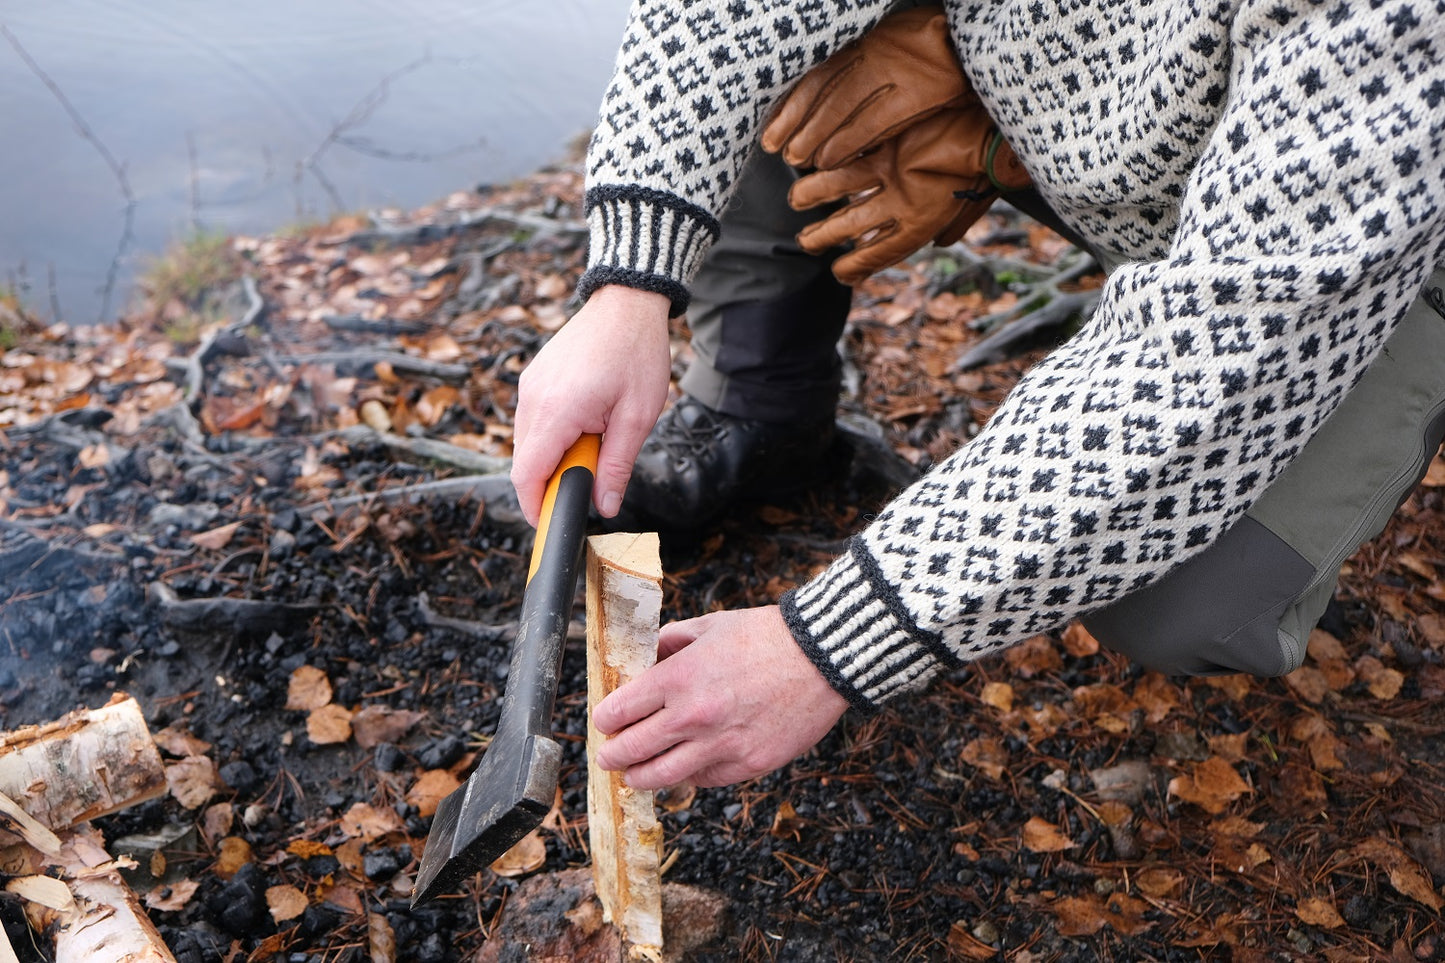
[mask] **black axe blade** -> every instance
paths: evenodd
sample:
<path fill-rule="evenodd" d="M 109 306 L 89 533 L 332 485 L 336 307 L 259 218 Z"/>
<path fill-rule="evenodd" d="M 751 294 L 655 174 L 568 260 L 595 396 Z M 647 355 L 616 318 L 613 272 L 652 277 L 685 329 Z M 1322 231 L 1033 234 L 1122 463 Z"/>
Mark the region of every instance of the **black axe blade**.
<path fill-rule="evenodd" d="M 551 723 L 564 644 L 576 589 L 598 448 L 596 436 L 584 436 L 566 455 L 550 482 L 536 539 L 497 730 L 481 762 L 466 783 L 445 798 L 435 813 L 422 858 L 412 900 L 413 907 L 458 887 L 464 879 L 488 866 L 540 824 L 554 803 L 559 777 L 561 748 L 551 737 Z"/>

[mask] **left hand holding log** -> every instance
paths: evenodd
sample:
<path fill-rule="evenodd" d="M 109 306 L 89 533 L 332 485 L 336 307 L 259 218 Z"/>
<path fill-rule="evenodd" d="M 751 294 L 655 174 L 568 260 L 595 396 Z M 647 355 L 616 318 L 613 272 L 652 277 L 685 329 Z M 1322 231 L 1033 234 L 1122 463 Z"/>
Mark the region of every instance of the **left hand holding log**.
<path fill-rule="evenodd" d="M 686 782 L 701 786 L 725 785 L 756 777 L 784 765 L 819 741 L 847 709 L 847 701 L 827 682 L 794 641 L 776 606 L 717 613 L 663 626 L 659 638 L 659 663 L 597 704 L 592 717 L 597 730 L 610 737 L 597 752 L 597 762 L 608 770 L 625 770 L 628 784 L 638 789 L 654 789 Z"/>

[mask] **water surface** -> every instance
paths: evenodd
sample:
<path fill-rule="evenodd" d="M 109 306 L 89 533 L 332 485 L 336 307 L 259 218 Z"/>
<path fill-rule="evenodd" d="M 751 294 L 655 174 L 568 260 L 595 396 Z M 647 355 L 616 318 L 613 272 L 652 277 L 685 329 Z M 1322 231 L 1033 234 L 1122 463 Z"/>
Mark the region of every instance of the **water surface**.
<path fill-rule="evenodd" d="M 627 0 L 253 0 L 241 4 L 185 0 L 0 0 L 0 285 L 19 289 L 28 307 L 44 316 L 82 323 L 113 317 L 129 298 L 131 276 L 170 243 L 201 231 L 258 233 L 347 211 L 422 205 L 457 189 L 512 179 L 564 156 L 567 143 L 592 126 L 625 20 Z"/>

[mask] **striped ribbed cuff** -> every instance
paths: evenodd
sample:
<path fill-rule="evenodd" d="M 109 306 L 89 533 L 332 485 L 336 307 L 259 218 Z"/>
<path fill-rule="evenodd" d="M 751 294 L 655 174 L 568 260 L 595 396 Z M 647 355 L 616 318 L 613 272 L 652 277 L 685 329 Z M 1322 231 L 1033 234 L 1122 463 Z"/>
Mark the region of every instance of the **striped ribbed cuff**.
<path fill-rule="evenodd" d="M 584 301 L 597 288 L 607 284 L 618 284 L 665 294 L 671 299 L 671 315 L 682 314 L 688 303 L 687 286 L 700 267 L 703 256 L 721 234 L 718 220 L 701 208 L 661 191 L 633 186 L 603 186 L 587 190 L 586 208 L 590 239 L 587 271 L 578 284 L 578 298 Z"/>
<path fill-rule="evenodd" d="M 809 583 L 785 595 L 781 603 L 784 618 L 800 646 L 827 679 L 857 709 L 869 713 L 894 696 L 922 686 L 942 667 L 959 663 L 937 634 L 918 629 L 859 538 L 851 540 L 849 551 Z"/>

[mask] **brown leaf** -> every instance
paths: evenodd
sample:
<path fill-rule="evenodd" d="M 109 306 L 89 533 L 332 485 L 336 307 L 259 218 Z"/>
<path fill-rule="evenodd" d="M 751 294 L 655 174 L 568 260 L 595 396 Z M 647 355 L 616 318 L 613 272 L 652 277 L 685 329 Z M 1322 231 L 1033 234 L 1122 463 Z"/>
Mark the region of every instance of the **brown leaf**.
<path fill-rule="evenodd" d="M 351 718 L 352 735 L 357 744 L 363 749 L 372 749 L 383 743 L 398 743 L 426 717 L 424 713 L 408 710 L 398 710 L 379 705 L 369 705 L 361 708 Z"/>
<path fill-rule="evenodd" d="M 1142 871 L 1134 877 L 1134 883 L 1140 892 L 1157 899 L 1165 899 L 1176 893 L 1185 880 L 1183 874 L 1174 868 L 1154 867 Z"/>
<path fill-rule="evenodd" d="M 230 834 L 234 823 L 234 813 L 232 804 L 228 802 L 221 802 L 206 808 L 201 823 L 202 834 L 208 842 L 214 844 L 218 840 Z"/>
<path fill-rule="evenodd" d="M 294 839 L 288 845 L 286 851 L 290 854 L 303 859 L 308 859 L 319 856 L 328 856 L 333 855 L 332 848 L 318 841 L 303 839 Z"/>
<path fill-rule="evenodd" d="M 342 706 L 332 703 L 318 707 L 310 712 L 307 719 L 307 733 L 311 741 L 318 745 L 328 745 L 344 743 L 351 738 L 351 711 Z"/>
<path fill-rule="evenodd" d="M 1354 667 L 1359 677 L 1365 684 L 1372 696 L 1382 701 L 1392 700 L 1399 693 L 1405 678 L 1399 671 L 1385 666 L 1375 656 L 1363 655 L 1355 662 Z"/>
<path fill-rule="evenodd" d="M 1084 657 L 1097 654 L 1100 647 L 1098 642 L 1080 622 L 1073 622 L 1064 631 L 1061 636 L 1061 642 L 1066 652 L 1077 657 Z"/>
<path fill-rule="evenodd" d="M 288 686 L 288 693 L 285 708 L 289 710 L 307 711 L 316 709 L 329 703 L 332 698 L 332 687 L 324 671 L 314 666 L 302 665 L 292 672 Z"/>
<path fill-rule="evenodd" d="M 1355 855 L 1387 873 L 1391 885 L 1401 894 L 1413 899 L 1437 913 L 1445 906 L 1445 902 L 1435 890 L 1429 877 L 1415 861 L 1391 843 L 1375 836 L 1354 848 Z"/>
<path fill-rule="evenodd" d="M 776 838 L 797 838 L 802 822 L 790 801 L 784 800 L 780 804 L 770 827 L 770 834 Z"/>
<path fill-rule="evenodd" d="M 1339 757 L 1339 752 L 1343 750 L 1343 745 L 1335 736 L 1329 724 L 1323 717 L 1313 713 L 1309 713 L 1296 719 L 1291 727 L 1290 733 L 1292 738 L 1306 746 L 1316 769 L 1322 770 L 1343 768 L 1344 764 Z"/>
<path fill-rule="evenodd" d="M 1192 773 L 1174 778 L 1169 785 L 1169 793 L 1198 806 L 1211 813 L 1222 813 L 1231 802 L 1250 791 L 1249 787 L 1230 764 L 1221 758 L 1214 756 L 1195 767 Z"/>
<path fill-rule="evenodd" d="M 462 785 L 461 781 L 453 774 L 445 770 L 428 770 L 422 774 L 405 795 L 405 802 L 417 806 L 419 815 L 424 818 L 434 814 L 443 799 Z"/>
<path fill-rule="evenodd" d="M 968 960 L 983 961 L 995 960 L 998 952 L 996 949 L 980 941 L 971 934 L 963 922 L 956 922 L 951 925 L 947 941 L 948 949 L 952 955 Z"/>
<path fill-rule="evenodd" d="M 961 760 L 979 769 L 992 780 L 1000 780 L 1009 760 L 1009 755 L 1000 740 L 986 737 L 980 737 L 966 744 L 960 753 Z"/>
<path fill-rule="evenodd" d="M 211 744 L 196 737 L 177 723 L 167 727 L 154 734 L 153 738 L 158 747 L 173 756 L 184 757 L 203 755 L 212 748 Z"/>
<path fill-rule="evenodd" d="M 224 879 L 228 879 L 243 866 L 252 861 L 252 852 L 250 844 L 243 838 L 231 836 L 221 840 L 218 857 L 214 869 L 217 875 Z"/>
<path fill-rule="evenodd" d="M 1332 901 L 1326 898 L 1310 897 L 1299 901 L 1296 910 L 1296 915 L 1306 924 L 1327 929 L 1334 929 L 1344 925 L 1344 921 L 1337 911 Z"/>
<path fill-rule="evenodd" d="M 208 801 L 215 792 L 219 782 L 214 764 L 207 756 L 190 756 L 166 767 L 166 777 L 170 793 L 187 809 L 196 809 Z"/>
<path fill-rule="evenodd" d="M 192 879 L 184 879 L 163 887 L 157 887 L 146 894 L 143 901 L 149 909 L 168 912 L 178 912 L 187 906 L 199 887 L 201 881 Z"/>
<path fill-rule="evenodd" d="M 1011 668 L 1014 675 L 1027 680 L 1037 675 L 1046 675 L 1063 667 L 1062 659 L 1050 637 L 1046 635 L 1032 637 L 1006 651 L 1004 656 Z"/>
<path fill-rule="evenodd" d="M 434 427 L 460 399 L 460 393 L 457 388 L 449 385 L 443 385 L 426 391 L 416 402 L 414 410 L 421 423 L 428 427 Z"/>
<path fill-rule="evenodd" d="M 1058 921 L 1058 931 L 1060 935 L 1068 937 L 1079 937 L 1092 935 L 1102 929 L 1106 923 L 1107 908 L 1095 897 L 1063 897 L 1049 904 Z"/>
<path fill-rule="evenodd" d="M 545 844 L 535 829 L 526 836 L 494 862 L 491 867 L 492 871 L 501 877 L 517 877 L 537 870 L 545 863 L 546 857 Z"/>
<path fill-rule="evenodd" d="M 1284 677 L 1284 682 L 1298 696 L 1310 703 L 1319 703 L 1332 688 L 1321 671 L 1311 665 L 1303 665 Z"/>
<path fill-rule="evenodd" d="M 273 920 L 278 924 L 299 917 L 308 907 L 308 899 L 300 890 L 293 886 L 284 884 L 268 887 L 265 893 L 265 898 Z"/>
<path fill-rule="evenodd" d="M 1026 848 L 1035 853 L 1058 852 L 1074 847 L 1076 844 L 1054 825 L 1037 816 L 1031 818 L 1024 826 L 1021 833 L 1023 843 Z"/>
<path fill-rule="evenodd" d="M 225 548 L 230 542 L 235 533 L 239 528 L 242 522 L 233 522 L 203 533 L 198 533 L 190 536 L 190 541 L 199 547 L 210 550 L 219 550 Z"/>
<path fill-rule="evenodd" d="M 1159 723 L 1183 703 L 1180 689 L 1159 672 L 1148 672 L 1136 682 L 1132 694 L 1133 701 L 1145 712 L 1146 720 L 1151 723 Z"/>
<path fill-rule="evenodd" d="M 1322 662 L 1334 660 L 1347 660 L 1347 653 L 1339 639 L 1327 631 L 1317 628 L 1312 630 L 1307 640 L 1307 653 L 1309 658 L 1316 662 Z"/>
<path fill-rule="evenodd" d="M 403 828 L 402 821 L 393 809 L 374 807 L 366 803 L 356 803 L 340 818 L 339 825 L 341 831 L 349 837 L 371 842 L 392 832 L 400 832 Z"/>
<path fill-rule="evenodd" d="M 1109 896 L 1106 906 L 1108 914 L 1105 921 L 1114 929 L 1125 936 L 1135 936 L 1154 926 L 1153 921 L 1146 919 L 1144 915 L 1150 907 L 1148 903 L 1120 892 L 1115 892 Z"/>
<path fill-rule="evenodd" d="M 396 963 L 396 938 L 393 930 L 385 915 L 378 913 L 368 913 L 368 937 L 370 949 L 370 960 L 374 963 Z"/>
<path fill-rule="evenodd" d="M 358 411 L 360 421 L 380 433 L 389 433 L 393 427 L 391 417 L 384 403 L 374 398 L 363 402 Z"/>
<path fill-rule="evenodd" d="M 981 696 L 983 702 L 1003 712 L 1008 712 L 1012 709 L 1014 697 L 1014 691 L 1012 686 L 1004 682 L 989 682 L 984 685 Z"/>

